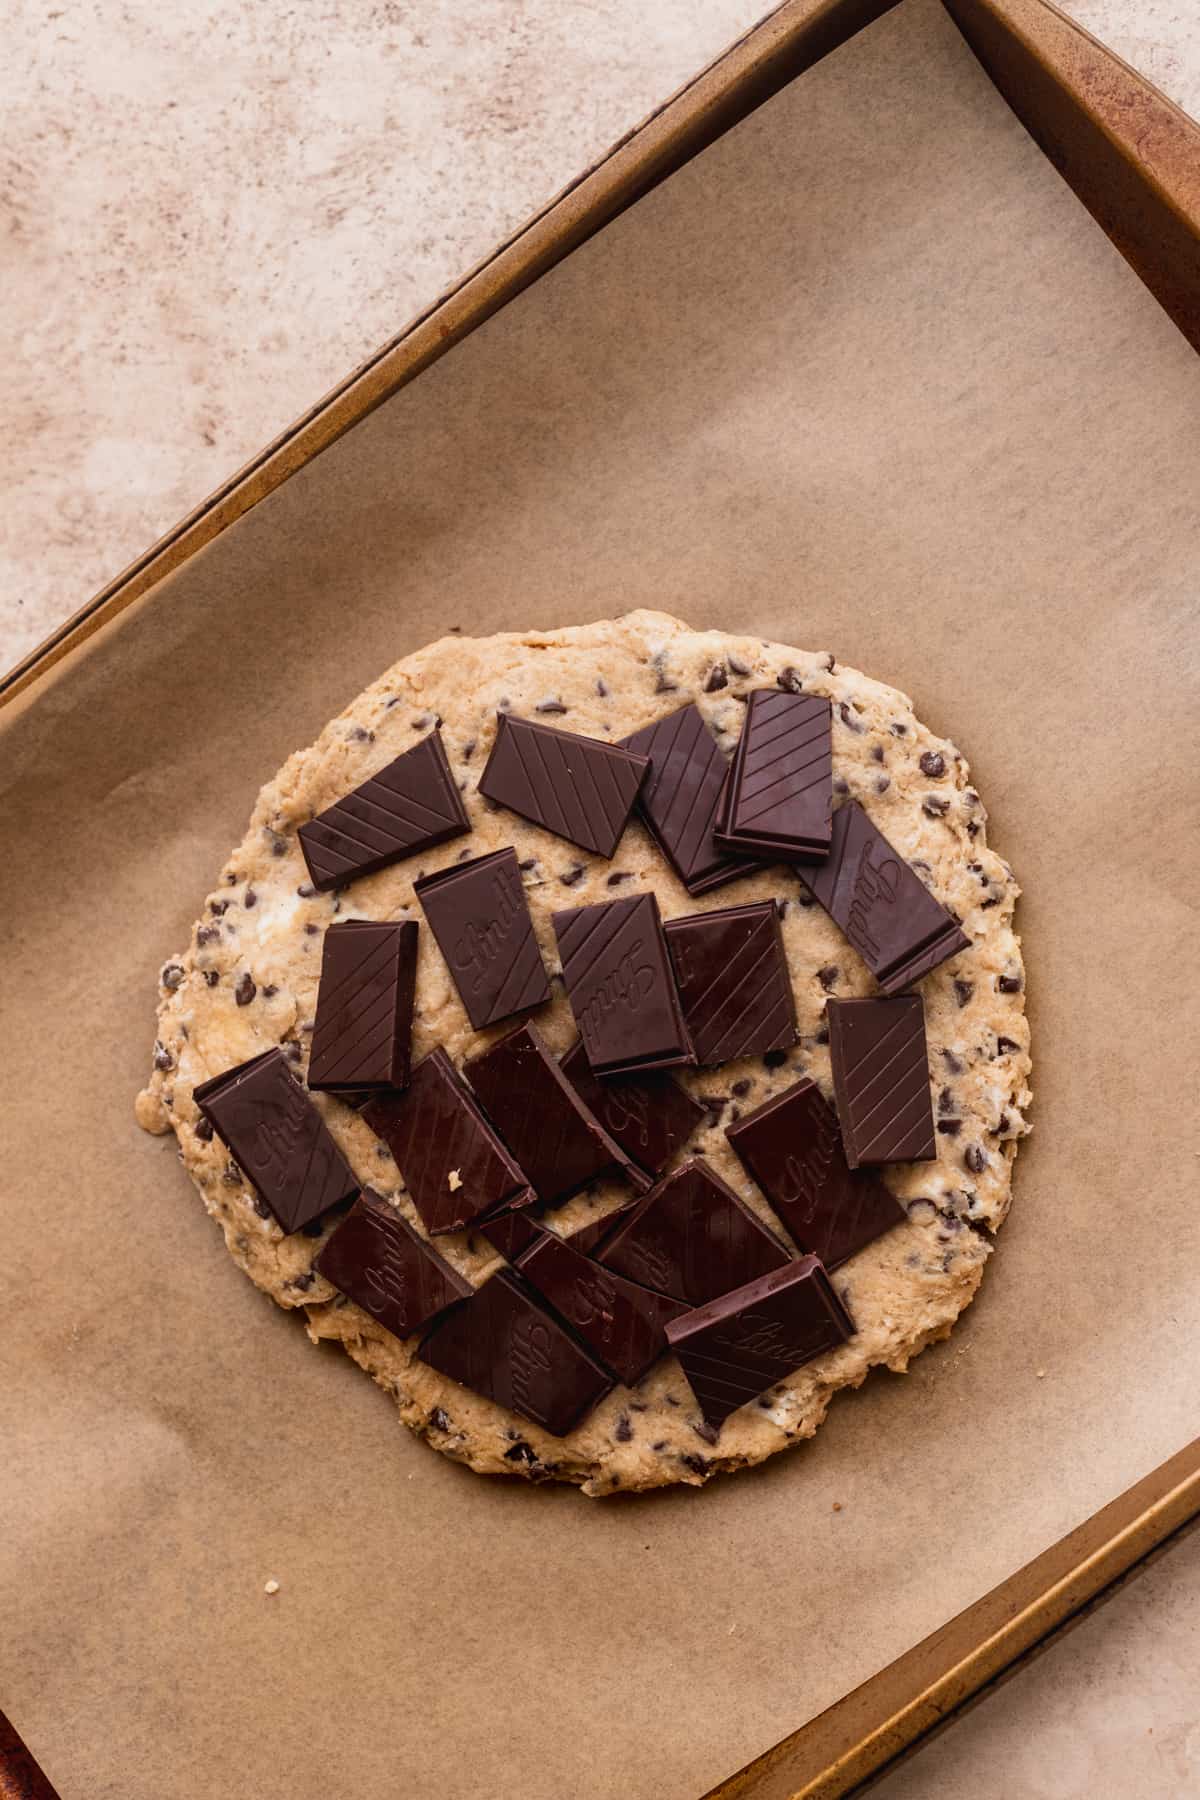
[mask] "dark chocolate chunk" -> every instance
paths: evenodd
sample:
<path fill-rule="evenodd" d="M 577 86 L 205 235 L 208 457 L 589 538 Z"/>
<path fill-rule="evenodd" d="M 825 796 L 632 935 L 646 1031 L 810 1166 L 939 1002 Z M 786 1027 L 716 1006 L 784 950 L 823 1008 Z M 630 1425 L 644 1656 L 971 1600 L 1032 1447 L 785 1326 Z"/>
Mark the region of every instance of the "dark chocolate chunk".
<path fill-rule="evenodd" d="M 515 850 L 509 847 L 416 880 L 413 886 L 473 1026 L 477 1031 L 517 1012 L 539 1007 L 551 1000 L 550 987 L 537 944 Z"/>
<path fill-rule="evenodd" d="M 573 1233 L 568 1240 L 573 1248 L 588 1256 L 592 1254 L 599 1243 L 613 1231 L 618 1219 L 638 1203 L 635 1201 L 611 1210 L 601 1218 L 592 1220 Z"/>
<path fill-rule="evenodd" d="M 615 745 L 500 713 L 495 742 L 478 786 L 480 794 L 589 851 L 612 857 L 650 763 L 649 759 Z"/>
<path fill-rule="evenodd" d="M 290 1071 L 283 1053 L 276 1047 L 196 1087 L 193 1098 L 285 1233 L 296 1233 L 336 1203 L 353 1197 L 360 1185 L 303 1088 Z"/>
<path fill-rule="evenodd" d="M 334 1092 L 406 1087 L 410 1071 L 411 1031 L 417 956 L 418 925 L 411 921 L 388 923 L 352 921 L 330 926 L 324 936 L 321 974 L 308 1075 L 309 1088 Z"/>
<path fill-rule="evenodd" d="M 704 1121 L 705 1111 L 670 1075 L 649 1073 L 633 1079 L 606 1077 L 603 1081 L 593 1076 L 582 1039 L 578 1039 L 560 1062 L 561 1069 L 590 1110 L 630 1157 L 656 1178 Z"/>
<path fill-rule="evenodd" d="M 418 1065 L 404 1094 L 373 1097 L 363 1109 L 362 1118 L 389 1147 L 426 1229 L 435 1234 L 458 1231 L 483 1215 L 526 1200 L 530 1183 L 486 1118 L 444 1049 L 438 1047 Z"/>
<path fill-rule="evenodd" d="M 939 778 L 945 773 L 945 761 L 941 752 L 927 751 L 920 756 L 919 765 L 923 773 L 932 778 Z"/>
<path fill-rule="evenodd" d="M 644 892 L 625 899 L 554 912 L 553 918 L 566 990 L 593 1072 L 599 1075 L 629 1074 L 695 1062 L 679 1001 L 655 895 Z"/>
<path fill-rule="evenodd" d="M 775 1236 L 701 1158 L 685 1162 L 635 1205 L 619 1216 L 614 1230 L 603 1238 L 595 1253 L 597 1261 L 640 1284 L 695 1306 L 787 1263 L 790 1256 Z"/>
<path fill-rule="evenodd" d="M 401 1340 L 423 1330 L 445 1307 L 472 1294 L 472 1288 L 398 1212 L 370 1189 L 365 1189 L 348 1215 L 335 1229 L 318 1254 L 315 1265 L 319 1273 Z"/>
<path fill-rule="evenodd" d="M 936 1154 L 922 997 L 908 994 L 889 998 L 830 1000 L 827 1004 L 835 1098 L 847 1163 L 852 1170 L 864 1163 L 931 1160 Z"/>
<path fill-rule="evenodd" d="M 434 1327 L 417 1352 L 421 1360 L 464 1386 L 500 1404 L 555 1436 L 564 1436 L 614 1386 L 611 1374 L 577 1338 L 541 1304 L 533 1290 L 513 1269 L 502 1269 Z"/>
<path fill-rule="evenodd" d="M 520 1271 L 626 1386 L 634 1386 L 665 1350 L 664 1325 L 688 1310 L 684 1303 L 654 1292 L 599 1265 L 572 1245 L 551 1234 L 543 1234 L 539 1241 L 520 1255 Z"/>
<path fill-rule="evenodd" d="M 464 1067 L 467 1076 L 541 1201 L 549 1205 L 565 1199 L 596 1177 L 615 1168 L 643 1192 L 650 1178 L 631 1160 L 585 1104 L 558 1067 L 535 1028 L 528 1023 L 512 1031 Z"/>
<path fill-rule="evenodd" d="M 814 896 L 862 956 L 886 995 L 911 985 L 949 957 L 970 948 L 971 942 L 951 914 L 931 895 L 906 861 L 895 851 L 858 803 L 851 801 L 834 814 L 830 853 L 825 865 L 804 873 L 803 879 Z"/>
<path fill-rule="evenodd" d="M 725 1130 L 729 1142 L 803 1251 L 817 1255 L 828 1270 L 834 1268 L 907 1217 L 903 1208 L 878 1177 L 868 1171 L 851 1171 L 847 1164 L 835 1115 L 814 1082 L 805 1078 Z"/>
<path fill-rule="evenodd" d="M 299 830 L 298 836 L 313 884 L 321 891 L 328 890 L 469 831 L 470 825 L 447 760 L 440 733 L 436 730 Z"/>
<path fill-rule="evenodd" d="M 835 1292 L 819 1259 L 807 1256 L 709 1302 L 666 1326 L 666 1334 L 708 1423 L 718 1429 L 730 1414 L 800 1367 L 855 1335 L 855 1324 Z"/>
<path fill-rule="evenodd" d="M 788 1048 L 797 1041 L 794 1002 L 777 911 L 773 900 L 678 918 L 667 923 L 666 936 L 684 1014 L 700 1065 L 713 1066 L 744 1055 Z"/>
<path fill-rule="evenodd" d="M 830 701 L 824 697 L 760 688 L 750 695 L 744 727 L 734 756 L 715 833 L 716 845 L 729 853 L 769 860 L 822 860 L 829 850 L 832 783 Z"/>
<path fill-rule="evenodd" d="M 650 772 L 638 796 L 638 810 L 655 840 L 689 893 L 697 896 L 756 868 L 756 860 L 729 856 L 717 848 L 712 835 L 727 773 L 727 764 L 697 706 L 691 703 L 621 741 L 626 748 L 650 758 Z"/>
<path fill-rule="evenodd" d="M 476 1223 L 473 1228 L 486 1238 L 488 1242 L 511 1262 L 542 1234 L 531 1207 L 526 1206 L 502 1212 Z"/>

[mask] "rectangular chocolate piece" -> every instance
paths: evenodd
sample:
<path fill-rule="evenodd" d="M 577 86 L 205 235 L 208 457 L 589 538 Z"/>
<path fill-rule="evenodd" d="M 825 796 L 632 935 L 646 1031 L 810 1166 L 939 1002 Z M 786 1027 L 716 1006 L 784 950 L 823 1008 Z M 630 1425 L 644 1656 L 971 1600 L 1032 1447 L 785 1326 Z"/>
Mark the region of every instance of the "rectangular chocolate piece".
<path fill-rule="evenodd" d="M 364 783 L 299 829 L 298 838 L 314 887 L 326 891 L 471 830 L 439 731 L 435 730 Z"/>
<path fill-rule="evenodd" d="M 922 997 L 908 994 L 889 998 L 828 1000 L 827 1009 L 835 1098 L 846 1159 L 851 1170 L 867 1163 L 934 1160 L 936 1152 Z"/>
<path fill-rule="evenodd" d="M 625 899 L 554 912 L 553 919 L 567 995 L 593 1072 L 598 1076 L 626 1074 L 694 1063 L 695 1058 L 681 1008 L 655 896 L 645 891 Z"/>
<path fill-rule="evenodd" d="M 404 1094 L 374 1097 L 363 1109 L 362 1118 L 390 1148 L 401 1175 L 426 1228 L 434 1235 L 461 1230 L 482 1216 L 527 1199 L 529 1180 L 486 1118 L 446 1052 L 439 1046 L 418 1065 Z"/>
<path fill-rule="evenodd" d="M 614 1230 L 604 1237 L 594 1253 L 597 1261 L 631 1280 L 695 1307 L 789 1262 L 789 1254 L 776 1237 L 702 1159 L 694 1157 L 668 1176 L 637 1204 L 618 1216 Z"/>
<path fill-rule="evenodd" d="M 847 1164 L 835 1114 L 814 1082 L 806 1077 L 725 1130 L 726 1138 L 803 1251 L 817 1255 L 827 1269 L 833 1269 L 907 1217 L 903 1207 L 878 1177 L 866 1170 L 852 1171 Z"/>
<path fill-rule="evenodd" d="M 592 1073 L 582 1038 L 562 1058 L 559 1066 L 586 1105 L 631 1158 L 656 1178 L 706 1120 L 707 1112 L 668 1074 L 640 1073 L 635 1079 L 606 1077 L 602 1081 Z"/>
<path fill-rule="evenodd" d="M 612 1170 L 620 1173 L 642 1192 L 650 1185 L 644 1171 L 627 1156 L 567 1081 L 535 1028 L 528 1023 L 507 1034 L 483 1054 L 467 1063 L 464 1071 L 541 1201 L 549 1205 L 564 1200 L 594 1179 Z"/>
<path fill-rule="evenodd" d="M 666 1350 L 665 1325 L 688 1311 L 687 1304 L 653 1292 L 600 1265 L 552 1233 L 545 1233 L 518 1258 L 521 1271 L 555 1311 L 559 1313 L 625 1386 L 634 1386 Z"/>
<path fill-rule="evenodd" d="M 512 1269 L 502 1269 L 482 1285 L 464 1304 L 447 1314 L 419 1347 L 419 1359 L 465 1387 L 492 1400 L 555 1436 L 564 1436 L 614 1386 L 611 1373 L 541 1302 L 526 1282 Z"/>
<path fill-rule="evenodd" d="M 896 852 L 857 801 L 847 801 L 833 816 L 830 852 L 825 864 L 805 871 L 802 880 L 866 962 L 886 996 L 909 986 L 947 959 L 971 947 L 971 941 L 954 918 L 926 888 L 910 865 Z"/>
<path fill-rule="evenodd" d="M 314 1262 L 318 1272 L 400 1340 L 423 1330 L 441 1311 L 474 1292 L 470 1284 L 425 1241 L 385 1199 L 365 1188 L 353 1208 L 328 1238 Z"/>
<path fill-rule="evenodd" d="M 715 832 L 716 845 L 728 853 L 754 856 L 762 860 L 806 861 L 823 859 L 828 854 L 832 800 L 831 703 L 826 697 L 760 688 L 749 695 L 745 723 L 732 763 Z"/>
<path fill-rule="evenodd" d="M 404 1088 L 410 1073 L 411 1030 L 417 959 L 418 926 L 413 920 L 390 923 L 353 921 L 329 926 L 324 936 L 321 975 L 307 1080 L 310 1089 L 338 1092 Z"/>
<path fill-rule="evenodd" d="M 680 999 L 699 1065 L 711 1067 L 745 1055 L 790 1047 L 796 1040 L 795 1006 L 776 904 L 764 902 L 677 918 L 667 923 L 666 935 Z"/>
<path fill-rule="evenodd" d="M 535 936 L 515 850 L 507 848 L 448 868 L 414 882 L 414 888 L 474 1029 L 480 1030 L 513 1014 L 547 1004 L 552 994 Z"/>
<path fill-rule="evenodd" d="M 503 713 L 498 715 L 497 735 L 478 787 L 481 794 L 586 850 L 611 858 L 622 833 L 649 765 L 649 759 L 603 741 L 559 730 Z"/>
<path fill-rule="evenodd" d="M 655 841 L 690 894 L 697 896 L 758 868 L 758 860 L 730 856 L 717 847 L 713 834 L 729 767 L 697 705 L 691 703 L 620 741 L 625 748 L 650 758 L 651 769 L 638 795 L 638 809 Z"/>
<path fill-rule="evenodd" d="M 856 1328 L 817 1257 L 808 1256 L 726 1294 L 666 1325 L 668 1343 L 678 1358 L 707 1423 L 719 1430 L 727 1417 L 808 1362 L 852 1337 Z"/>
<path fill-rule="evenodd" d="M 331 1206 L 356 1194 L 360 1185 L 301 1084 L 293 1076 L 279 1048 L 264 1053 L 205 1082 L 194 1090 L 193 1098 L 285 1233 L 295 1233 L 316 1219 Z"/>

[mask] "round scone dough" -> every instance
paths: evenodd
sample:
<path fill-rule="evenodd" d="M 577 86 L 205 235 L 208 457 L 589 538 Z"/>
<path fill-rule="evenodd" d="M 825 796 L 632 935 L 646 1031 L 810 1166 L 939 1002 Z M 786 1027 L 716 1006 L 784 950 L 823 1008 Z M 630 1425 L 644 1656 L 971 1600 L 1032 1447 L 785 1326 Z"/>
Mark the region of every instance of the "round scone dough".
<path fill-rule="evenodd" d="M 757 1462 L 816 1432 L 837 1389 L 859 1385 L 876 1363 L 902 1372 L 916 1353 L 946 1334 L 974 1294 L 1009 1204 L 1013 1162 L 1031 1096 L 1023 964 L 1012 921 L 1018 889 L 1009 866 L 987 846 L 985 808 L 955 745 L 928 732 L 903 694 L 819 653 L 744 636 L 694 631 L 668 615 L 641 610 L 613 622 L 476 639 L 450 635 L 392 666 L 262 789 L 245 838 L 229 859 L 184 952 L 164 965 L 152 1076 L 136 1107 L 146 1130 L 177 1133 L 181 1156 L 238 1265 L 283 1308 L 304 1310 L 312 1340 L 334 1339 L 393 1396 L 405 1422 L 438 1450 L 482 1472 L 575 1482 L 592 1495 L 704 1480 Z M 723 1128 L 807 1074 L 833 1096 L 823 1007 L 828 999 L 878 991 L 860 957 L 787 867 L 778 864 L 692 900 L 635 816 L 610 862 L 586 853 L 477 795 L 500 710 L 613 742 L 694 700 L 726 752 L 736 744 L 750 690 L 779 683 L 831 698 L 835 796 L 856 797 L 933 893 L 959 917 L 972 946 L 922 980 L 939 1157 L 882 1171 L 908 1218 L 833 1274 L 857 1334 L 732 1415 L 716 1435 L 704 1422 L 676 1359 L 666 1355 L 634 1391 L 619 1386 L 567 1437 L 555 1438 L 437 1373 L 313 1270 L 313 1258 L 337 1220 L 285 1237 L 199 1113 L 192 1092 L 201 1082 L 278 1044 L 304 1074 L 316 1003 L 323 932 L 333 920 L 422 918 L 413 879 L 471 856 L 515 845 L 546 968 L 559 969 L 551 912 L 651 888 L 665 917 L 778 898 L 800 1032 L 793 1051 L 677 1075 L 708 1107 L 708 1119 L 691 1143 L 758 1213 L 783 1229 L 727 1145 Z M 296 829 L 425 736 L 438 723 L 472 823 L 472 834 L 357 880 L 338 895 L 312 891 Z M 430 931 L 421 930 L 413 1057 L 442 1044 L 458 1063 L 513 1026 L 473 1033 Z M 423 1231 L 391 1155 L 349 1106 L 318 1093 L 314 1102 L 358 1176 Z M 584 1191 L 548 1220 L 567 1236 L 630 1198 L 616 1181 Z M 438 1237 L 438 1250 L 476 1285 L 503 1262 L 480 1235 Z M 575 1036 L 560 976 L 536 1023 L 557 1053 Z"/>

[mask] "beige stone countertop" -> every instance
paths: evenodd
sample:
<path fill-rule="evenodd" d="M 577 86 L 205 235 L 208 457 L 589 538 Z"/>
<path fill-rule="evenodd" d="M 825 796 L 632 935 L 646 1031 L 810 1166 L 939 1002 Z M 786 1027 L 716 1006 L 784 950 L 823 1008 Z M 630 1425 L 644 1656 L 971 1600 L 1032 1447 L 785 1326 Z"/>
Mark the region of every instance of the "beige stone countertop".
<path fill-rule="evenodd" d="M 4 256 L 0 303 L 8 361 L 0 563 L 0 667 L 9 665 L 764 11 L 754 0 L 362 0 L 349 4 L 229 1 L 85 0 L 81 6 L 1 0 Z M 883 1800 L 1174 1800 L 1200 1794 L 1200 1532 L 1195 1532 L 872 1789 Z M 1195 0 L 1064 0 L 1063 8 L 1200 117 L 1200 4 Z"/>

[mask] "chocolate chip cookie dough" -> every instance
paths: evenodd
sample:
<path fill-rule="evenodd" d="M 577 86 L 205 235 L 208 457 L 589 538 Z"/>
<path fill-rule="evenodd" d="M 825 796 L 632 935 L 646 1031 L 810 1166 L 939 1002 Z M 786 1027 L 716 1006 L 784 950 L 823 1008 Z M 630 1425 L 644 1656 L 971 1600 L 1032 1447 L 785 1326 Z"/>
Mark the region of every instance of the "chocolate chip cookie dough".
<path fill-rule="evenodd" d="M 225 866 L 184 950 L 161 969 L 158 1037 L 136 1117 L 149 1132 L 175 1131 L 182 1159 L 237 1264 L 280 1305 L 303 1314 L 311 1339 L 334 1338 L 394 1399 L 404 1421 L 438 1450 L 483 1472 L 574 1482 L 590 1495 L 688 1482 L 755 1463 L 816 1431 L 837 1389 L 860 1384 L 877 1363 L 901 1372 L 924 1346 L 945 1336 L 974 1295 L 1009 1206 L 1013 1164 L 1031 1096 L 1023 963 L 1012 920 L 1018 889 L 1010 867 L 987 845 L 986 808 L 955 745 L 930 733 L 902 694 L 833 659 L 749 636 L 695 631 L 667 615 L 642 610 L 612 622 L 475 639 L 451 634 L 391 667 L 262 789 L 246 835 Z M 662 1355 L 635 1388 L 617 1385 L 565 1436 L 554 1436 L 438 1371 L 337 1289 L 313 1265 L 346 1212 L 346 1202 L 286 1235 L 195 1102 L 197 1087 L 277 1047 L 301 1082 L 308 1067 L 326 928 L 353 921 L 420 922 L 412 1037 L 413 1064 L 441 1045 L 459 1068 L 512 1028 L 513 1018 L 476 1032 L 415 893 L 415 881 L 512 847 L 553 998 L 532 1016 L 542 1039 L 559 1056 L 576 1041 L 552 920 L 557 911 L 652 893 L 665 920 L 775 900 L 797 1019 L 795 1044 L 671 1074 L 704 1107 L 697 1128 L 671 1165 L 699 1155 L 796 1256 L 799 1250 L 727 1141 L 724 1130 L 808 1076 L 833 1100 L 826 1002 L 878 995 L 879 983 L 836 921 L 837 905 L 808 891 L 803 864 L 758 863 L 716 895 L 690 893 L 636 811 L 609 857 L 578 846 L 478 791 L 501 718 L 536 720 L 617 747 L 693 701 L 726 758 L 736 749 L 751 692 L 768 688 L 830 701 L 834 807 L 856 801 L 925 888 L 956 917 L 968 945 L 921 976 L 936 1158 L 874 1169 L 900 1205 L 899 1222 L 830 1273 L 836 1302 L 855 1331 L 712 1428 L 674 1355 Z M 303 857 L 299 831 L 438 729 L 471 832 L 320 892 Z M 389 1150 L 345 1096 L 315 1091 L 309 1097 L 350 1169 L 420 1236 L 428 1236 Z M 632 1201 L 628 1181 L 604 1177 L 544 1216 L 548 1228 L 568 1238 Z M 436 1237 L 436 1252 L 475 1289 L 505 1263 L 480 1228 Z"/>

